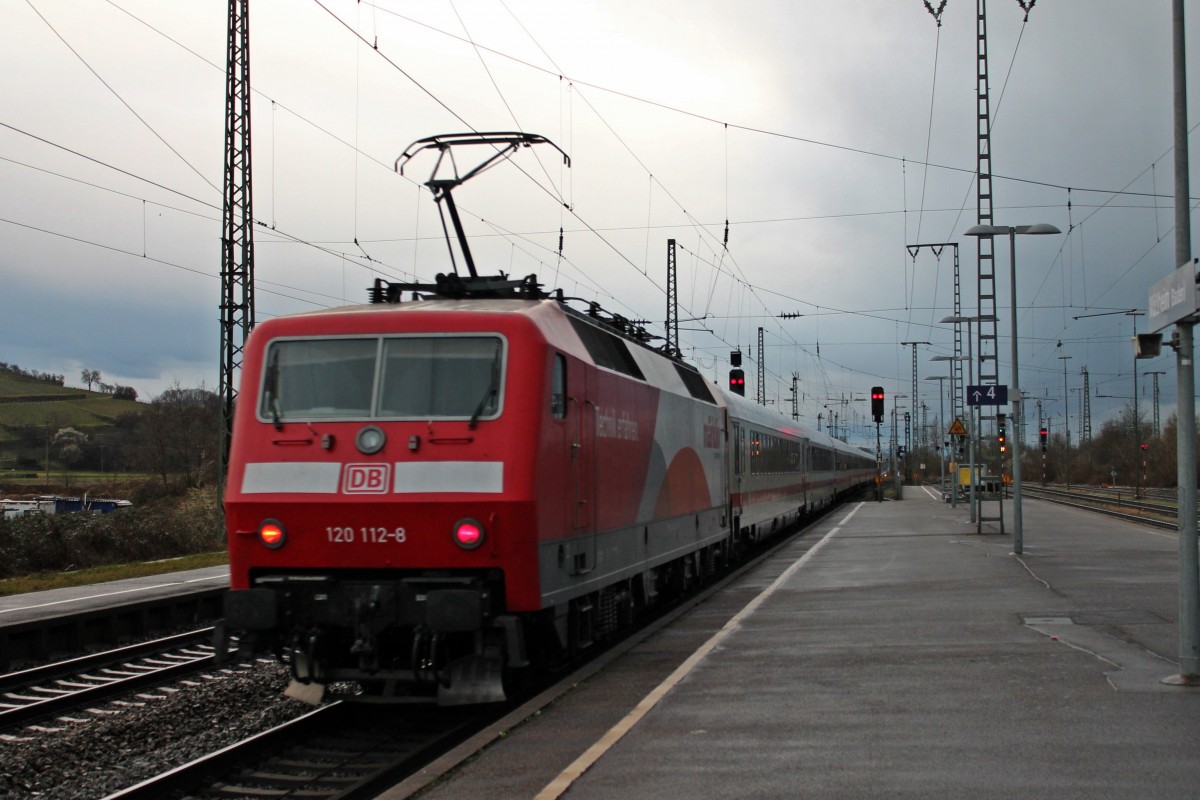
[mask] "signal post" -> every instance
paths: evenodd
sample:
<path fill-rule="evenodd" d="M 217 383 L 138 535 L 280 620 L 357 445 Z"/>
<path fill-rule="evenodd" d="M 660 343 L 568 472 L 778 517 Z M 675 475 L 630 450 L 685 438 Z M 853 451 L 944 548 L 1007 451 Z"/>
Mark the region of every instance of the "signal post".
<path fill-rule="evenodd" d="M 885 396 L 883 386 L 874 386 L 871 391 L 871 413 L 876 425 L 877 441 L 877 466 L 876 487 L 877 501 L 881 502 L 883 493 L 882 484 L 882 475 L 880 471 L 882 464 L 881 435 L 881 426 L 884 416 L 884 406 Z"/>

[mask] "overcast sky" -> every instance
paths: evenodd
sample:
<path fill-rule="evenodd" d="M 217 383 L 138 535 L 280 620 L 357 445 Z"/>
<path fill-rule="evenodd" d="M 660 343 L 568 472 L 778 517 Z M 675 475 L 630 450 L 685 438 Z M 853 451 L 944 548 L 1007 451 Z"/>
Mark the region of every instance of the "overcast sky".
<path fill-rule="evenodd" d="M 254 200 L 259 318 L 361 301 L 374 277 L 427 280 L 450 267 L 436 208 L 425 188 L 433 158 L 419 157 L 399 176 L 392 165 L 411 141 L 440 133 L 517 129 L 542 134 L 570 153 L 570 170 L 550 147 L 524 151 L 456 192 L 481 272 L 539 273 L 543 282 L 663 330 L 667 238 L 677 239 L 682 315 L 684 354 L 709 376 L 724 380 L 732 347 L 747 353 L 748 394 L 755 394 L 758 326 L 765 328 L 766 395 L 790 413 L 791 375 L 799 374 L 803 418 L 811 424 L 877 385 L 911 395 L 912 340 L 922 378 L 946 371 L 929 357 L 952 353 L 951 329 L 936 322 L 953 311 L 951 250 L 909 256 L 908 243 L 958 242 L 964 314 L 976 310 L 976 244 L 962 233 L 976 222 L 976 3 L 948 0 L 939 26 L 920 0 L 709 2 L 458 0 L 451 2 L 255 0 L 251 5 Z M 151 397 L 172 385 L 217 387 L 226 2 L 214 0 L 0 0 L 0 183 L 0 360 L 78 380 L 84 367 Z M 1073 438 L 1078 436 L 1080 369 L 1090 371 L 1094 430 L 1131 400 L 1134 389 L 1130 315 L 1077 316 L 1146 308 L 1148 287 L 1174 269 L 1169 2 L 1165 0 L 1041 0 L 1026 17 L 1016 0 L 988 2 L 995 223 L 1053 223 L 1064 235 L 1017 238 L 1021 383 L 1061 432 L 1065 363 Z M 1001 381 L 1009 383 L 1008 243 L 996 241 Z M 1139 372 L 1160 371 L 1163 420 L 1174 410 L 1174 356 L 1138 362 Z M 919 401 L 938 413 L 937 382 L 921 381 Z M 1138 396 L 1148 419 L 1153 383 L 1145 377 Z M 1196 68 L 1189 70 L 1192 116 L 1198 107 Z M 1187 43 L 1195 54 L 1197 17 L 1192 14 Z"/>

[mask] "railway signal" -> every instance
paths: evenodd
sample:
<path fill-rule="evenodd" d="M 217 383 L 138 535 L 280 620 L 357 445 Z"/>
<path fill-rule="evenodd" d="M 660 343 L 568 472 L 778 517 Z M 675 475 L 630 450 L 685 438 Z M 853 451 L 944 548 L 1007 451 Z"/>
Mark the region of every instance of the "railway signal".
<path fill-rule="evenodd" d="M 872 388 L 871 393 L 871 410 L 875 423 L 882 423 L 884 416 L 884 401 L 885 397 L 883 387 L 877 386 Z"/>
<path fill-rule="evenodd" d="M 1000 453 L 1005 453 L 1007 448 L 1006 445 L 1006 416 L 1002 413 L 997 413 L 997 439 L 999 446 Z"/>
<path fill-rule="evenodd" d="M 729 390 L 734 393 L 744 397 L 745 394 L 745 383 L 744 370 L 738 368 L 730 369 L 729 378 Z"/>
<path fill-rule="evenodd" d="M 1044 426 L 1040 428 L 1039 435 L 1040 445 L 1042 452 L 1046 452 L 1048 443 L 1048 429 Z"/>
<path fill-rule="evenodd" d="M 742 363 L 742 353 L 739 349 L 730 352 L 730 363 L 732 368 L 729 374 L 729 390 L 734 393 L 744 397 L 745 394 L 745 382 L 744 371 L 741 367 Z"/>

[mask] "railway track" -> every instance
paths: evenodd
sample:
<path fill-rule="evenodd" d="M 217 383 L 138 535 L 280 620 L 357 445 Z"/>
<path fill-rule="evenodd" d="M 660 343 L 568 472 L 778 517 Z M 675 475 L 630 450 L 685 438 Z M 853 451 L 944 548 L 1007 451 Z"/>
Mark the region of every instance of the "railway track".
<path fill-rule="evenodd" d="M 453 709 L 419 706 L 373 706 L 341 701 L 324 706 L 281 726 L 109 796 L 106 800 L 153 800 L 186 794 L 189 800 L 213 800 L 234 798 L 300 796 L 325 800 L 354 800 L 370 798 L 466 738 L 507 709 Z"/>
<path fill-rule="evenodd" d="M 0 675 L 0 730 L 9 730 L 74 709 L 103 702 L 128 692 L 186 676 L 213 666 L 214 650 L 209 642 L 213 628 L 201 629 L 15 672 Z"/>
<path fill-rule="evenodd" d="M 1160 503 L 1145 503 L 1122 499 L 1114 495 L 1089 491 L 1083 492 L 1023 484 L 1022 489 L 1023 495 L 1093 512 L 1116 518 L 1164 529 L 1178 530 L 1177 523 L 1169 518 L 1177 514 L 1173 506 Z"/>

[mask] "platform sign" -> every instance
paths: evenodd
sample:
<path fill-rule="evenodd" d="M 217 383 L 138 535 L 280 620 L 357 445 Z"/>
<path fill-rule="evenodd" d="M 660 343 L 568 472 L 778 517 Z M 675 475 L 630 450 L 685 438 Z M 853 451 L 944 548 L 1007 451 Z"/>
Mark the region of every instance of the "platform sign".
<path fill-rule="evenodd" d="M 979 468 L 977 464 L 974 468 L 969 465 L 960 465 L 958 468 L 958 482 L 960 486 L 971 486 L 973 474 L 974 472 L 977 479 Z"/>
<path fill-rule="evenodd" d="M 976 385 L 967 387 L 967 405 L 972 406 L 992 405 L 996 406 L 1008 404 L 1008 385 Z"/>
<path fill-rule="evenodd" d="M 1196 279 L 1193 262 L 1189 261 L 1170 275 L 1151 286 L 1148 299 L 1149 326 L 1150 332 L 1156 332 L 1196 313 L 1198 306 Z"/>

